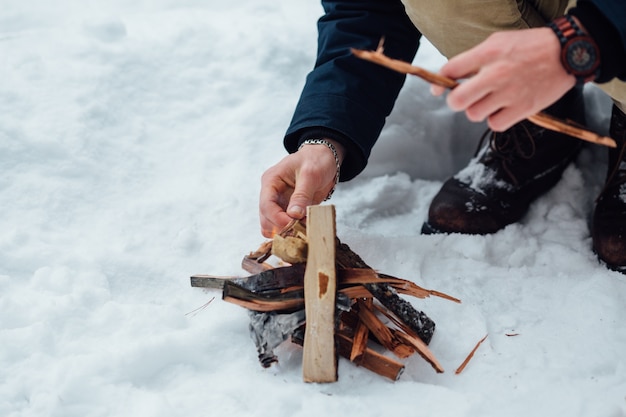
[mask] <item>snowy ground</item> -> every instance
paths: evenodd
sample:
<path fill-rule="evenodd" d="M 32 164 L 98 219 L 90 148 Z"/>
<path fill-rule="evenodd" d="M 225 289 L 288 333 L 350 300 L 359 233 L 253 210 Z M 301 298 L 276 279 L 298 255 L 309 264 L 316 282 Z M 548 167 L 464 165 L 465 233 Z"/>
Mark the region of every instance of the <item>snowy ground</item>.
<path fill-rule="evenodd" d="M 8 417 L 47 416 L 368 416 L 409 415 L 432 416 L 626 416 L 626 277 L 600 266 L 590 248 L 588 220 L 604 171 L 604 149 L 587 149 L 555 189 L 535 204 L 524 221 L 491 236 L 420 236 L 419 230 L 431 199 L 445 177 L 465 165 L 483 128 L 447 111 L 442 100 L 430 97 L 423 81 L 409 79 L 365 173 L 336 192 L 338 235 L 375 268 L 463 299 L 460 305 L 437 299 L 415 301 L 439 326 L 430 347 L 448 372 L 438 375 L 418 357 L 408 359 L 403 377 L 394 383 L 340 360 L 339 383 L 325 385 L 305 384 L 301 378 L 301 349 L 287 342 L 278 349 L 280 365 L 264 371 L 257 361 L 245 310 L 221 301 L 218 294 L 189 287 L 190 274 L 242 275 L 240 258 L 263 242 L 258 226 L 257 201 L 261 173 L 285 154 L 280 142 L 315 52 L 315 18 L 322 12 L 318 3 L 300 0 L 220 2 L 158 0 L 90 2 L 65 0 L 55 2 L 0 0 L 0 347 L 0 415 Z M 592 123 L 605 129 L 608 104 L 594 89 L 589 94 Z M 434 71 L 444 61 L 426 44 L 417 60 Z M 490 334 L 461 376 L 453 372 L 483 335 Z"/>

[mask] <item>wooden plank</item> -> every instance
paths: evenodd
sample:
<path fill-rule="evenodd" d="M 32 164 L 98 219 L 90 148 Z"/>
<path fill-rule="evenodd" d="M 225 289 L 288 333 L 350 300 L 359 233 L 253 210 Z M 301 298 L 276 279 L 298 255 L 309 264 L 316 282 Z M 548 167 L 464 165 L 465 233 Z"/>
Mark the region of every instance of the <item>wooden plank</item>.
<path fill-rule="evenodd" d="M 303 352 L 303 378 L 305 382 L 313 382 L 318 383 L 333 382 L 337 381 L 337 360 L 335 348 L 335 330 L 334 321 L 337 284 L 336 279 L 336 237 L 335 214 L 334 205 L 318 206 L 307 207 L 307 224 L 308 256 L 304 279 L 304 286 L 306 325 Z"/>

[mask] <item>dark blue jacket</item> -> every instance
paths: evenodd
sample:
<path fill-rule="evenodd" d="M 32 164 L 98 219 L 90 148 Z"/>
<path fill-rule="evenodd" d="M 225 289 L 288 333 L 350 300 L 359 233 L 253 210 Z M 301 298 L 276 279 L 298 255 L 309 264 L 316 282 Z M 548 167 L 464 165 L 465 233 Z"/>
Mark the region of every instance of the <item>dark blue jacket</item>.
<path fill-rule="evenodd" d="M 404 75 L 354 57 L 350 52 L 350 48 L 375 49 L 381 37 L 385 36 L 385 53 L 391 57 L 411 62 L 417 51 L 421 35 L 409 19 L 400 0 L 322 1 L 325 13 L 318 22 L 318 53 L 314 69 L 308 76 L 292 120 L 285 137 L 285 147 L 290 152 L 295 152 L 302 141 L 317 137 L 328 137 L 339 141 L 348 149 L 341 170 L 341 180 L 346 181 L 358 175 L 365 167 L 371 151 L 393 106 L 405 79 Z M 616 77 L 626 80 L 626 0 L 579 0 L 577 8 L 572 11 L 599 43 L 603 63 L 601 77 L 603 81 Z M 604 60 L 605 55 L 612 58 Z"/>

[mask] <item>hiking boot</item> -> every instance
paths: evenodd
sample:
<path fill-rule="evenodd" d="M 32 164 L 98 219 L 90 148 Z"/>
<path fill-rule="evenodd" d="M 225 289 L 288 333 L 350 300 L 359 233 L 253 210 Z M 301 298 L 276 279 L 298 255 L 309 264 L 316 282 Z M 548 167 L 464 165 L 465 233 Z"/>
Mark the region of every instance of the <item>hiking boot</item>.
<path fill-rule="evenodd" d="M 493 233 L 522 218 L 533 201 L 556 184 L 567 166 L 577 155 L 582 146 L 582 141 L 563 134 L 542 128 L 528 121 L 523 121 L 503 132 L 493 132 L 489 130 L 482 137 L 475 155 L 467 167 L 446 181 L 430 205 L 427 222 L 422 227 L 423 234 L 440 233 L 488 234 Z M 544 112 L 553 116 L 584 124 L 584 102 L 581 88 L 576 87 Z M 483 142 L 487 137 L 490 141 L 482 148 Z"/>
<path fill-rule="evenodd" d="M 609 161 L 605 186 L 597 200 L 593 218 L 592 231 L 593 248 L 599 259 L 605 263 L 611 269 L 626 273 L 626 115 L 614 104 L 612 114 L 610 128 L 610 136 L 617 142 L 617 148 L 609 150 Z"/>

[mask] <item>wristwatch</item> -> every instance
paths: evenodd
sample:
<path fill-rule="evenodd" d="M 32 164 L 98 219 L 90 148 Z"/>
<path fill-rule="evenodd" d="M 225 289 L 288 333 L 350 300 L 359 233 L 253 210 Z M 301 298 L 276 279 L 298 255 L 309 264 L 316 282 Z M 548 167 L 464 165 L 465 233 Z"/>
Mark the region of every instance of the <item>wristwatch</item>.
<path fill-rule="evenodd" d="M 596 43 L 589 35 L 585 33 L 570 15 L 560 16 L 549 24 L 561 43 L 561 62 L 566 71 L 576 77 L 577 84 L 583 84 L 586 82 L 592 81 L 599 75 L 600 61 L 600 54 L 599 49 Z"/>

